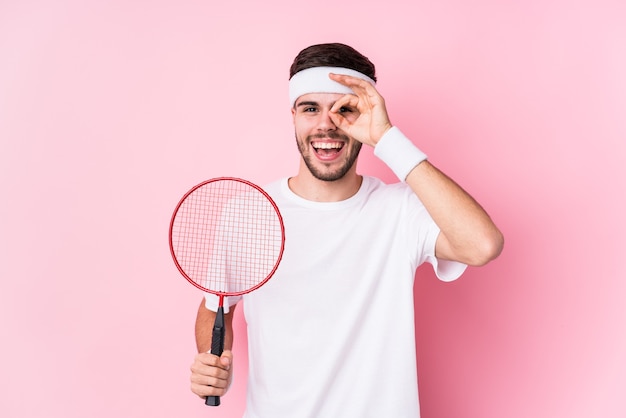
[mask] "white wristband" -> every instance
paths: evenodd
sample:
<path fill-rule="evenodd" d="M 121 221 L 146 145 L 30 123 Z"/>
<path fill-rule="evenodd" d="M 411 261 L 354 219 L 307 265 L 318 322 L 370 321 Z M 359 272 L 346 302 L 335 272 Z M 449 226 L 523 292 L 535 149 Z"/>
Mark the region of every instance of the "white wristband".
<path fill-rule="evenodd" d="M 427 159 L 427 155 L 417 148 L 398 128 L 394 126 L 384 134 L 377 144 L 374 149 L 374 154 L 380 159 L 387 164 L 401 181 L 405 181 L 409 173 L 419 164 Z"/>

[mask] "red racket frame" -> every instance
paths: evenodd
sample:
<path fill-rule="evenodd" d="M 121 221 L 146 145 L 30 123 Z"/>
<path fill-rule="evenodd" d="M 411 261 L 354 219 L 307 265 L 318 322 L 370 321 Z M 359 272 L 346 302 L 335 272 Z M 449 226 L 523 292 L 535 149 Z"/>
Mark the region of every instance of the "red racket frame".
<path fill-rule="evenodd" d="M 182 197 L 177 205 L 171 218 L 169 230 L 169 244 L 172 257 L 177 268 L 186 280 L 200 290 L 216 295 L 221 298 L 228 296 L 239 296 L 251 292 L 264 284 L 272 277 L 279 265 L 284 251 L 285 239 L 285 230 L 282 216 L 275 202 L 262 188 L 247 180 L 234 177 L 221 177 L 210 179 L 202 182 L 193 187 Z M 274 266 L 266 278 L 254 286 L 243 291 L 233 292 L 220 292 L 209 289 L 202 286 L 188 276 L 177 260 L 172 240 L 172 232 L 177 213 L 188 196 L 198 189 L 210 183 L 223 180 L 230 181 L 236 181 L 247 185 L 259 191 L 270 203 L 273 207 L 278 217 L 280 225 L 282 240 L 280 251 Z"/>

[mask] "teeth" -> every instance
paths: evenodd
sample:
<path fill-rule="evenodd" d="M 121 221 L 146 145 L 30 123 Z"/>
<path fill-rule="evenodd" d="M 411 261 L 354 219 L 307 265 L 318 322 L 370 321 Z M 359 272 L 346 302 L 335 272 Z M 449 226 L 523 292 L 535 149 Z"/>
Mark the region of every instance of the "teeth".
<path fill-rule="evenodd" d="M 314 148 L 319 149 L 337 149 L 341 148 L 342 144 L 338 142 L 334 143 L 314 143 L 312 144 Z"/>

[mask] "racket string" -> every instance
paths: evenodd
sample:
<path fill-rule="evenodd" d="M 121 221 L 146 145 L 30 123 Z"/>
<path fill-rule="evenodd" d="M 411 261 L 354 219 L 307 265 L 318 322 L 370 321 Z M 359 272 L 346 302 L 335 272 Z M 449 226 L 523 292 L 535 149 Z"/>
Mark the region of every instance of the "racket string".
<path fill-rule="evenodd" d="M 283 230 L 277 210 L 261 192 L 244 183 L 225 180 L 209 183 L 191 192 L 180 205 L 172 224 L 172 244 L 175 257 L 185 274 L 198 285 L 211 291 L 223 293 L 240 293 L 251 289 L 258 285 L 273 272 L 282 252 Z"/>

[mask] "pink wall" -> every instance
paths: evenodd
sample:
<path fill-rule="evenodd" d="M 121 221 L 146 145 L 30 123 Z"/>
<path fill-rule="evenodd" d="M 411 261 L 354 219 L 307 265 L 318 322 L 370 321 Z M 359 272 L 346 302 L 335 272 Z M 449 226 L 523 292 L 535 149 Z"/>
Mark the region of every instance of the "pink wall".
<path fill-rule="evenodd" d="M 142 1 L 0 1 L 0 337 L 0 417 L 232 417 L 242 410 L 246 368 L 242 319 L 238 319 L 236 382 L 220 408 L 209 411 L 188 389 L 188 369 L 194 353 L 193 320 L 200 295 L 179 276 L 168 254 L 167 228 L 172 208 L 186 188 L 208 177 L 231 174 L 263 183 L 296 171 L 297 160 L 286 94 L 288 68 L 294 56 L 304 45 L 340 40 L 359 48 L 378 64 L 380 86 L 393 120 L 442 168 L 480 200 L 504 231 L 508 242 L 501 258 L 483 269 L 470 269 L 463 279 L 451 284 L 438 283 L 428 269 L 420 270 L 416 291 L 421 398 L 424 418 L 626 417 L 626 312 L 623 300 L 626 291 L 624 197 L 626 142 L 626 3 L 620 0 L 440 1 L 255 2 Z M 366 150 L 359 170 L 393 180 L 391 173 Z"/>

